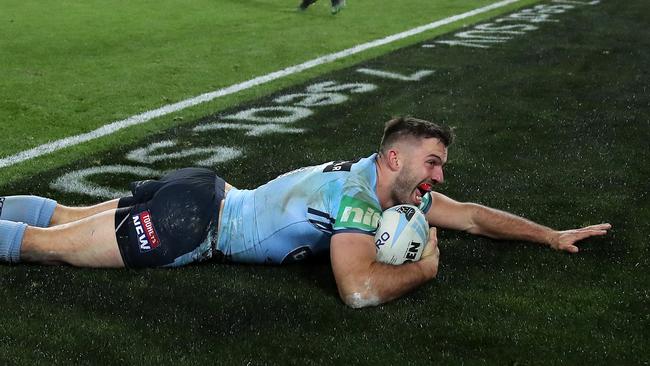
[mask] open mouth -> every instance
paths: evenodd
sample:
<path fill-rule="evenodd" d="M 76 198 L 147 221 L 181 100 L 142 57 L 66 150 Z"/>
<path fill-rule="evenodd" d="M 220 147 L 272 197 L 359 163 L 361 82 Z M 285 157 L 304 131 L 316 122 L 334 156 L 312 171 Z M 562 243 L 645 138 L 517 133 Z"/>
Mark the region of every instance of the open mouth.
<path fill-rule="evenodd" d="M 422 202 L 422 197 L 426 194 L 431 191 L 433 187 L 431 184 L 427 183 L 422 183 L 416 187 L 415 194 L 415 205 L 419 206 Z"/>
<path fill-rule="evenodd" d="M 433 190 L 433 185 L 429 183 L 422 183 L 417 187 L 421 194 L 423 195 Z"/>

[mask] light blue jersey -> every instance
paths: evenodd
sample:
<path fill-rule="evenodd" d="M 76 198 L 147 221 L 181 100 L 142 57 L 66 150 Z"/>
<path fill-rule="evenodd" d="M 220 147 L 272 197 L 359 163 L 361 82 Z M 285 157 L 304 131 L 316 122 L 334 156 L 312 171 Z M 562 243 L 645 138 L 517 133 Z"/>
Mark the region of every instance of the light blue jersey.
<path fill-rule="evenodd" d="M 217 247 L 230 261 L 244 263 L 267 263 L 278 264 L 295 262 L 315 254 L 326 253 L 329 249 L 331 235 L 342 232 L 356 232 L 374 235 L 381 215 L 381 208 L 376 192 L 377 178 L 375 154 L 354 162 L 334 162 L 299 169 L 283 175 L 253 190 L 243 190 L 231 189 L 227 195 L 222 213 Z"/>

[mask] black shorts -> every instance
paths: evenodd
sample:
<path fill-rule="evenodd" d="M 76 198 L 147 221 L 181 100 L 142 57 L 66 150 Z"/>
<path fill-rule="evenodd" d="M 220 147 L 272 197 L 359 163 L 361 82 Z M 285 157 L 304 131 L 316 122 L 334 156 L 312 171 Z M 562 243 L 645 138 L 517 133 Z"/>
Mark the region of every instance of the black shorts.
<path fill-rule="evenodd" d="M 210 258 L 215 250 L 220 204 L 225 195 L 225 181 L 210 170 L 202 168 L 185 168 L 170 173 L 158 180 L 137 181 L 131 183 L 132 196 L 120 199 L 115 216 L 116 237 L 122 258 L 126 267 L 132 268 L 155 267 L 174 267 Z"/>

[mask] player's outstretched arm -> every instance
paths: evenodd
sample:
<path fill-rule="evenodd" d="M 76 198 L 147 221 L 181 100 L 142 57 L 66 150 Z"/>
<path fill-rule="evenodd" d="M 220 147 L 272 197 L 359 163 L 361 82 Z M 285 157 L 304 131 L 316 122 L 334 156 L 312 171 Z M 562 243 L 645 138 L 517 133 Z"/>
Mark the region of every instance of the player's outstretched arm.
<path fill-rule="evenodd" d="M 433 200 L 431 210 L 426 214 L 430 225 L 466 231 L 477 235 L 481 235 L 497 239 L 503 239 L 529 241 L 547 245 L 554 249 L 577 254 L 579 250 L 575 244 L 579 241 L 594 236 L 606 235 L 611 226 L 607 223 L 589 226 L 582 228 L 562 231 L 558 231 L 512 214 L 473 203 L 461 203 L 453 200 L 439 193 L 432 193 Z"/>
<path fill-rule="evenodd" d="M 376 262 L 376 249 L 372 236 L 354 233 L 342 233 L 332 236 L 330 253 L 333 271 L 341 299 L 349 306 L 355 308 L 374 306 L 390 301 L 403 295 L 435 277 L 438 269 L 439 254 L 435 229 L 431 229 L 429 241 L 419 262 L 407 263 L 397 266 Z"/>

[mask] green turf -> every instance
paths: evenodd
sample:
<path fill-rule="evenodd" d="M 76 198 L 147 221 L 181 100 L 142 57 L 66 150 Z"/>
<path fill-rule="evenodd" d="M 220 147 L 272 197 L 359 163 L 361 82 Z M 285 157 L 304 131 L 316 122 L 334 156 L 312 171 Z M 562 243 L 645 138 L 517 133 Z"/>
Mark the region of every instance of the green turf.
<path fill-rule="evenodd" d="M 335 16 L 330 16 L 326 1 L 321 1 L 304 13 L 296 12 L 297 0 L 217 1 L 195 0 L 189 2 L 169 0 L 152 2 L 100 1 L 31 2 L 3 0 L 0 13 L 0 86 L 0 156 L 4 157 L 53 140 L 94 130 L 102 125 L 256 77 L 330 53 L 389 35 L 491 3 L 496 0 L 464 0 L 451 3 L 416 0 L 397 2 L 385 0 L 351 2 L 346 10 Z M 287 78 L 153 121 L 144 126 L 133 127 L 121 133 L 18 166 L 0 169 L 0 181 L 4 182 L 62 164 L 79 155 L 110 148 L 125 142 L 138 140 L 141 136 L 218 111 L 226 106 L 257 97 L 316 75 L 418 40 L 415 36 L 410 39 Z M 429 33 L 434 34 L 463 24 L 457 23 Z M 536 0 L 524 0 L 512 6 L 522 6 Z"/>
<path fill-rule="evenodd" d="M 608 237 L 584 242 L 579 255 L 569 255 L 521 243 L 498 242 L 446 230 L 440 234 L 441 266 L 438 278 L 410 295 L 382 307 L 360 310 L 347 309 L 339 300 L 328 262 L 276 267 L 206 264 L 175 270 L 113 271 L 31 266 L 0 266 L 0 322 L 0 360 L 15 364 L 87 364 L 108 363 L 131 364 L 360 364 L 547 365 L 551 364 L 638 365 L 648 364 L 649 299 L 648 198 L 650 119 L 649 83 L 650 41 L 646 35 L 650 6 L 645 0 L 608 1 L 555 16 L 561 22 L 540 24 L 540 29 L 488 49 L 410 47 L 319 78 L 221 113 L 272 104 L 271 99 L 322 80 L 375 81 L 379 88 L 373 93 L 353 95 L 344 105 L 317 108 L 315 115 L 293 126 L 308 129 L 307 134 L 248 137 L 236 131 L 200 135 L 189 131 L 194 122 L 102 154 L 90 155 L 59 170 L 46 171 L 1 187 L 0 191 L 47 194 L 68 203 L 92 202 L 92 197 L 62 194 L 48 185 L 65 171 L 105 164 L 134 164 L 123 157 L 127 151 L 174 136 L 186 146 L 200 146 L 209 142 L 245 147 L 246 156 L 216 169 L 239 187 L 253 187 L 287 170 L 312 163 L 367 155 L 376 149 L 382 122 L 393 115 L 408 114 L 441 121 L 455 127 L 458 137 L 450 152 L 443 192 L 457 199 L 475 201 L 521 214 L 554 227 L 566 228 L 609 220 L 615 227 Z M 359 66 L 407 73 L 426 68 L 437 72 L 420 83 L 375 80 L 355 72 Z M 96 182 L 118 186 L 130 177 L 99 177 Z M 153 164 L 159 170 L 190 163 L 191 159 Z"/>

